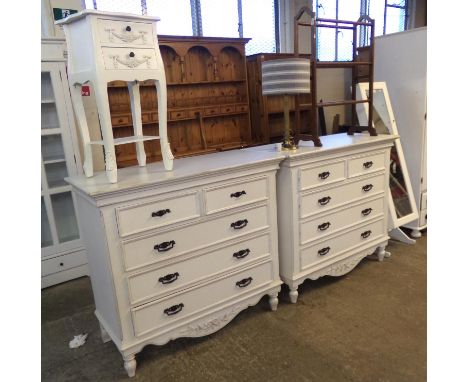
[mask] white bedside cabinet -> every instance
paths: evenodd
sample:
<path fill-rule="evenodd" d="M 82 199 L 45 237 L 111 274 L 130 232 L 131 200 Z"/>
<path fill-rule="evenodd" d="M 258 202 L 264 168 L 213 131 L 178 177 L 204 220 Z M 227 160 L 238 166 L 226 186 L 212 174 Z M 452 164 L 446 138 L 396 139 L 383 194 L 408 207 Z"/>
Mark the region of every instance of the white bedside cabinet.
<path fill-rule="evenodd" d="M 356 134 L 352 136 L 345 134 L 338 134 L 321 137 L 323 147 L 304 147 L 307 143 L 302 142 L 298 150 L 286 153 L 287 157 L 281 164 L 277 180 L 280 274 L 283 281 L 289 286 L 291 302 L 296 303 L 298 296 L 297 287 L 307 279 L 314 280 L 324 275 L 339 276 L 351 271 L 365 256 L 372 254 L 377 250 L 379 261 L 383 260 L 388 239 L 387 228 L 389 169 L 389 153 L 395 137 L 387 135 L 372 137 L 366 134 Z"/>
<path fill-rule="evenodd" d="M 83 176 L 67 178 L 76 196 L 81 231 L 88 252 L 90 273 L 96 307 L 95 313 L 101 325 L 103 340 L 112 340 L 123 356 L 129 377 L 135 374 L 136 364 L 135 355 L 147 344 L 162 345 L 175 338 L 204 336 L 221 329 L 242 310 L 257 303 L 263 295 L 268 294 L 271 309 L 276 310 L 280 285 L 277 239 L 276 192 L 276 172 L 284 155 L 276 152 L 238 150 L 176 160 L 174 171 L 167 173 L 161 163 L 140 167 L 130 167 L 119 170 L 119 183 L 109 184 L 104 173 L 100 173 L 91 178 Z"/>
<path fill-rule="evenodd" d="M 160 18 L 126 14 L 84 10 L 55 23 L 63 26 L 68 48 L 68 75 L 73 105 L 84 146 L 84 172 L 87 177 L 93 176 L 93 167 L 91 145 L 104 145 L 106 169 L 109 182 L 113 183 L 117 182 L 117 168 L 114 145 L 136 143 L 138 165 L 146 166 L 146 157 L 143 141 L 159 139 L 165 169 L 172 170 L 173 158 L 167 136 L 167 93 L 164 67 L 158 44 L 156 23 Z M 107 91 L 107 83 L 116 80 L 126 81 L 130 92 L 134 136 L 114 139 Z M 154 80 L 157 90 L 159 125 L 159 136 L 143 136 L 139 85 L 139 81 Z M 96 96 L 102 139 L 98 141 L 90 141 L 89 132 L 81 95 L 81 86 L 89 81 L 92 85 Z"/>

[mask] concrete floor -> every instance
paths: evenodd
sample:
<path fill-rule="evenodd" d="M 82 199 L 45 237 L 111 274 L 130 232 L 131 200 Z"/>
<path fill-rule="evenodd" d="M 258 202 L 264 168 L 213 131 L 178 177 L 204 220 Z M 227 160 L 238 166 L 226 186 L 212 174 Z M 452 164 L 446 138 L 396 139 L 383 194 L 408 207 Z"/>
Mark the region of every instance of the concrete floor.
<path fill-rule="evenodd" d="M 257 305 L 242 312 L 226 327 L 209 336 L 195 339 L 178 339 L 161 347 L 149 346 L 137 355 L 138 367 L 134 381 L 188 382 L 205 381 L 279 381 L 334 381 L 384 382 L 426 381 L 426 234 L 413 247 L 392 241 L 388 248 L 393 255 L 381 263 L 366 258 L 352 272 L 339 278 L 325 277 L 313 282 L 309 280 L 299 287 L 299 299 L 296 305 L 288 303 L 288 287 L 281 288 L 279 309 L 275 312 L 269 311 L 266 296 Z M 128 381 L 121 357 L 112 342 L 102 344 L 99 327 L 93 313 L 94 305 L 89 279 L 85 277 L 42 290 L 42 381 Z M 83 332 L 90 333 L 86 345 L 77 349 L 69 349 L 68 342 L 77 334 Z"/>

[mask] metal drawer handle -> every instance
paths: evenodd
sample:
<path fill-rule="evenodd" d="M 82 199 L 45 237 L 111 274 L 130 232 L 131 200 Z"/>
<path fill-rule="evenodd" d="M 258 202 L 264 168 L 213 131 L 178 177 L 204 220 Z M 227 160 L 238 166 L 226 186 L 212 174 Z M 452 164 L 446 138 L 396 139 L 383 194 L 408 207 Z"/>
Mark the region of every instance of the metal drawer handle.
<path fill-rule="evenodd" d="M 177 280 L 179 276 L 179 274 L 178 272 L 174 272 L 176 273 L 165 275 L 167 276 L 161 277 L 157 280 L 163 284 L 169 284 Z"/>
<path fill-rule="evenodd" d="M 170 213 L 172 211 L 169 209 L 163 209 L 161 210 L 160 210 L 156 212 L 152 212 L 152 217 L 161 217 L 165 215 L 166 214 Z"/>
<path fill-rule="evenodd" d="M 366 238 L 370 236 L 372 232 L 371 230 L 366 230 L 368 231 L 363 231 L 365 232 L 361 233 L 361 237 L 364 238 Z"/>
<path fill-rule="evenodd" d="M 368 215 L 372 212 L 372 208 L 367 208 L 361 211 L 361 212 L 363 216 L 367 216 Z"/>
<path fill-rule="evenodd" d="M 328 247 L 323 248 L 319 250 L 318 251 L 318 255 L 323 256 L 329 253 L 330 249 L 329 245 Z"/>
<path fill-rule="evenodd" d="M 233 198 L 238 198 L 242 196 L 242 195 L 246 195 L 246 192 L 243 190 L 238 192 L 232 193 L 231 193 L 230 197 Z"/>
<path fill-rule="evenodd" d="M 169 241 L 158 244 L 156 244 L 153 248 L 159 252 L 164 252 L 168 251 L 173 248 L 175 244 L 176 244 L 174 240 L 170 240 L 172 241 Z"/>
<path fill-rule="evenodd" d="M 243 288 L 248 286 L 249 285 L 250 285 L 253 280 L 252 277 L 247 277 L 249 278 L 245 278 L 237 282 L 236 281 L 236 286 L 240 287 L 238 288 Z"/>
<path fill-rule="evenodd" d="M 124 29 L 128 32 L 132 31 L 131 30 L 131 27 L 129 26 L 128 26 Z"/>
<path fill-rule="evenodd" d="M 324 205 L 328 204 L 331 199 L 331 197 L 327 196 L 328 197 L 324 197 L 318 200 L 318 202 L 320 205 Z"/>
<path fill-rule="evenodd" d="M 184 305 L 183 303 L 180 303 L 164 310 L 164 313 L 169 316 L 174 315 L 178 313 L 183 309 Z"/>
<path fill-rule="evenodd" d="M 239 220 L 235 222 L 231 223 L 230 227 L 231 226 L 234 229 L 241 229 L 248 225 L 248 220 L 246 219 L 242 219 L 244 220 Z"/>
<path fill-rule="evenodd" d="M 134 52 L 130 52 L 129 55 L 129 57 L 133 58 L 134 56 L 135 58 L 135 53 Z"/>
<path fill-rule="evenodd" d="M 327 223 L 323 223 L 319 225 L 318 224 L 318 228 L 320 231 L 324 231 L 326 230 L 330 227 L 331 223 L 329 222 L 325 222 Z"/>
<path fill-rule="evenodd" d="M 364 162 L 363 164 L 363 168 L 364 167 L 367 169 L 371 167 L 372 167 L 373 163 L 372 161 L 367 161 L 369 162 Z"/>
<path fill-rule="evenodd" d="M 247 248 L 248 249 L 244 249 L 237 252 L 233 253 L 233 257 L 240 259 L 244 258 L 249 255 L 251 251 Z"/>
<path fill-rule="evenodd" d="M 330 172 L 328 171 L 324 171 L 326 172 L 323 172 L 318 175 L 320 179 L 323 179 L 321 180 L 328 178 L 330 176 Z"/>
<path fill-rule="evenodd" d="M 365 193 L 366 192 L 370 191 L 373 187 L 373 185 L 372 184 L 368 184 L 364 186 L 363 185 L 362 189 Z"/>

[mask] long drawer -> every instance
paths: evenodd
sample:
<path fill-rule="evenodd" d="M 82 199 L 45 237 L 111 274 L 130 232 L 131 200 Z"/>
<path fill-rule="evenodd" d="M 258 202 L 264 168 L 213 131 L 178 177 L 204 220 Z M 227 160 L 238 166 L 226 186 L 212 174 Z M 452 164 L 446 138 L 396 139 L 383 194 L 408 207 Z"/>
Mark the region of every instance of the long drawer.
<path fill-rule="evenodd" d="M 138 70 L 157 69 L 157 63 L 154 49 L 130 48 L 102 48 L 102 53 L 105 69 L 110 70 Z"/>
<path fill-rule="evenodd" d="M 125 269 L 129 270 L 166 260 L 169 258 L 213 245 L 217 243 L 245 235 L 269 227 L 268 207 L 265 205 L 256 207 L 237 212 L 227 216 L 205 221 L 169 231 L 142 238 L 127 240 L 122 242 Z"/>
<path fill-rule="evenodd" d="M 60 256 L 43 260 L 41 266 L 42 270 L 41 275 L 45 276 L 66 270 L 74 268 L 87 263 L 87 258 L 85 250 L 80 250 L 75 252 L 70 253 Z"/>
<path fill-rule="evenodd" d="M 301 250 L 300 256 L 301 270 L 303 270 L 322 261 L 324 261 L 332 257 L 336 256 L 357 246 L 373 240 L 383 235 L 385 231 L 384 219 L 381 219 L 350 231 L 344 234 L 340 234 L 332 236 L 327 239 L 314 244 Z"/>
<path fill-rule="evenodd" d="M 200 216 L 200 209 L 197 191 L 193 192 L 169 197 L 148 202 L 120 207 L 116 208 L 116 213 L 119 235 L 122 237 L 171 224 L 195 218 Z"/>
<path fill-rule="evenodd" d="M 204 310 L 210 307 L 249 292 L 257 288 L 270 284 L 274 280 L 273 269 L 273 263 L 269 261 L 232 274 L 227 277 L 216 280 L 208 284 L 200 285 L 191 289 L 171 297 L 146 304 L 132 309 L 132 316 L 135 333 L 138 336 L 148 332 L 174 323 L 188 317 L 193 314 Z"/>
<path fill-rule="evenodd" d="M 255 259 L 270 255 L 270 238 L 269 233 L 265 235 L 240 242 L 184 261 L 161 268 L 130 276 L 129 279 L 129 287 L 131 303 L 135 304 L 148 298 L 158 296 L 185 287 L 194 282 L 237 267 L 241 267 Z"/>
<path fill-rule="evenodd" d="M 267 199 L 268 195 L 268 185 L 267 178 L 264 177 L 259 179 L 254 179 L 243 181 L 239 181 L 235 183 L 231 183 L 204 190 L 205 203 L 207 215 L 227 209 L 232 208 Z"/>
<path fill-rule="evenodd" d="M 374 195 L 385 190 L 385 175 L 381 174 L 373 177 L 364 178 L 357 181 L 310 193 L 302 193 L 300 197 L 300 217 L 304 218 L 319 212 L 322 212 L 341 205 L 369 196 Z"/>
<path fill-rule="evenodd" d="M 364 202 L 349 208 L 344 209 L 318 218 L 301 222 L 300 227 L 300 241 L 302 245 L 330 234 L 340 229 L 354 224 L 358 224 L 367 220 L 383 214 L 384 206 L 384 197 L 380 197 L 377 199 L 367 200 Z"/>
<path fill-rule="evenodd" d="M 99 41 L 104 44 L 126 44 L 134 46 L 146 45 L 152 47 L 154 43 L 152 29 L 153 31 L 152 23 L 145 23 L 121 21 L 115 21 L 103 19 L 98 19 Z"/>

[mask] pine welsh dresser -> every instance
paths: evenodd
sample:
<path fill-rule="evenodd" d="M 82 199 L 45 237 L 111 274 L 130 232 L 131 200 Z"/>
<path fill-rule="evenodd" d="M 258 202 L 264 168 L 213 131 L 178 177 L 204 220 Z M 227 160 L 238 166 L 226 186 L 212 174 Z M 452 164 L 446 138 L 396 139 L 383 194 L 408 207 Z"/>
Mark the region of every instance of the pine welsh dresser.
<path fill-rule="evenodd" d="M 278 222 L 280 266 L 280 277 L 290 288 L 289 296 L 292 303 L 296 303 L 298 296 L 298 287 L 306 279 L 314 280 L 324 275 L 339 276 L 352 270 L 365 256 L 376 253 L 380 261 L 390 253 L 384 251 L 389 239 L 387 233 L 389 167 L 389 155 L 395 136 L 391 135 L 370 136 L 366 134 L 337 134 L 321 137 L 323 147 L 313 147 L 312 142 L 300 142 L 298 150 L 286 152 L 287 158 L 281 163 L 277 178 Z M 273 150 L 271 144 L 257 148 L 268 152 Z"/>
<path fill-rule="evenodd" d="M 210 334 L 222 328 L 242 310 L 257 303 L 264 295 L 268 294 L 271 309 L 276 310 L 281 282 L 279 272 L 276 203 L 276 173 L 285 154 L 279 152 L 258 150 L 237 150 L 174 160 L 174 171 L 167 172 L 161 162 L 143 167 L 130 167 L 119 170 L 119 182 L 109 184 L 104 171 L 91 178 L 80 176 L 67 178 L 76 197 L 82 235 L 86 245 L 97 316 L 104 341 L 112 340 L 123 356 L 125 368 L 129 376 L 135 375 L 136 365 L 135 355 L 147 344 L 162 345 L 177 337 L 196 337 Z"/>

